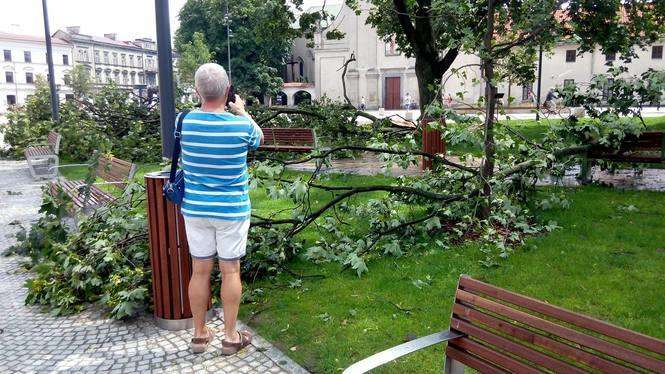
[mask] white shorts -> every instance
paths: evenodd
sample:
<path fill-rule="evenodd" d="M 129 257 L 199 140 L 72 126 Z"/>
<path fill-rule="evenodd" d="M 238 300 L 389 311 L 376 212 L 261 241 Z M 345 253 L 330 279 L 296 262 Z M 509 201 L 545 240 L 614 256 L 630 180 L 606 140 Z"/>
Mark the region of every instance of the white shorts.
<path fill-rule="evenodd" d="M 245 256 L 248 232 L 250 224 L 250 220 L 243 220 L 239 221 L 192 217 L 185 216 L 184 220 L 190 255 L 195 259 L 203 260 L 207 259 L 211 259 L 217 256 L 220 260 L 229 261 L 237 260 Z"/>

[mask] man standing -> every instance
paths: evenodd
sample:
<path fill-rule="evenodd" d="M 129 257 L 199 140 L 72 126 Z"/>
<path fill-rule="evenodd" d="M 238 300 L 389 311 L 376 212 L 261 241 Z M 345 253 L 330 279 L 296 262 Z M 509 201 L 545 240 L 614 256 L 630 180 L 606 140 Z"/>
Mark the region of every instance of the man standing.
<path fill-rule="evenodd" d="M 248 190 L 247 154 L 249 150 L 258 148 L 263 139 L 262 131 L 245 111 L 243 99 L 236 95 L 235 103 L 229 103 L 230 109 L 236 114 L 228 113 L 226 106 L 230 83 L 224 68 L 217 64 L 209 63 L 199 67 L 195 74 L 195 89 L 202 103 L 201 108 L 187 114 L 182 125 L 182 162 L 185 179 L 185 194 L 181 209 L 184 218 L 189 248 L 192 259 L 193 274 L 189 284 L 189 299 L 194 321 L 194 336 L 191 342 L 191 348 L 194 353 L 203 353 L 214 338 L 214 332 L 205 325 L 205 317 L 210 297 L 210 277 L 216 257 L 222 274 L 221 298 L 223 303 L 225 336 L 222 342 L 222 353 L 226 355 L 234 354 L 251 343 L 252 336 L 248 331 L 236 331 L 236 323 L 242 288 L 240 277 L 240 260 L 245 254 L 251 209 Z"/>

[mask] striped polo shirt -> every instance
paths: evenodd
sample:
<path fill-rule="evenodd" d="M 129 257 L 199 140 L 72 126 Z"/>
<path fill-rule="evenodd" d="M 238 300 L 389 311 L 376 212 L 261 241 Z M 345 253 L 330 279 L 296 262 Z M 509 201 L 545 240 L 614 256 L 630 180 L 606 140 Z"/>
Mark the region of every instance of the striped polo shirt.
<path fill-rule="evenodd" d="M 215 113 L 196 110 L 188 113 L 183 121 L 181 142 L 182 148 L 181 160 L 185 179 L 185 191 L 181 212 L 185 216 L 226 220 L 249 220 L 251 209 L 248 188 L 247 156 L 248 150 L 259 148 L 262 131 L 251 119 L 227 113 Z"/>

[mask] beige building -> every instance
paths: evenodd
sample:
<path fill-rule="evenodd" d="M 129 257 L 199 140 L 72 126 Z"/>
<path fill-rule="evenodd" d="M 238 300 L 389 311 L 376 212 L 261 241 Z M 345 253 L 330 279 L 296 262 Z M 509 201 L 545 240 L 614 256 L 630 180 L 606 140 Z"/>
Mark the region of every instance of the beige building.
<path fill-rule="evenodd" d="M 72 26 L 54 33 L 54 37 L 64 40 L 72 45 L 75 63 L 83 65 L 87 67 L 94 82 L 99 85 L 107 84 L 112 81 L 122 88 L 136 88 L 140 86 L 156 86 L 158 82 L 157 74 L 158 70 L 156 42 L 148 38 L 143 38 L 132 41 L 122 41 L 117 39 L 116 34 L 106 34 L 102 37 L 88 35 L 80 33 L 80 27 Z"/>
<path fill-rule="evenodd" d="M 385 42 L 379 38 L 373 28 L 365 24 L 370 6 L 362 2 L 361 11 L 358 15 L 344 4 L 326 5 L 326 12 L 336 16 L 331 25 L 322 25 L 322 32 L 316 35 L 313 47 L 309 47 L 304 39 L 297 40 L 293 49 L 293 56 L 286 69 L 287 82 L 308 82 L 315 98 L 325 96 L 337 100 L 343 100 L 343 91 L 341 79 L 341 67 L 353 52 L 357 60 L 349 65 L 346 81 L 348 98 L 357 106 L 364 97 L 367 108 L 399 109 L 403 107 L 407 92 L 418 105 L 418 86 L 414 68 L 415 60 L 402 55 L 394 42 Z M 590 81 L 593 75 L 607 72 L 607 59 L 617 59 L 617 56 L 605 56 L 599 51 L 577 55 L 577 44 L 559 43 L 552 52 L 544 54 L 541 95 L 543 101 L 551 88 L 565 84 L 582 84 Z M 472 81 L 481 79 L 479 68 L 465 68 L 466 77 L 445 75 L 442 80 L 446 82 L 441 96 L 457 98 L 456 93 L 463 92 L 463 102 L 475 102 L 483 93 L 483 87 Z M 663 57 L 663 41 L 638 52 L 638 58 L 627 65 L 631 75 L 640 74 L 650 69 L 665 69 Z M 514 97 L 513 106 L 532 106 L 536 86 L 535 82 L 530 85 L 502 84 L 498 89 L 505 94 L 504 105 L 508 105 L 508 97 Z M 453 68 L 479 62 L 479 57 L 472 55 L 461 55 L 456 59 Z M 342 40 L 329 40 L 325 38 L 326 30 L 336 29 L 346 34 Z M 287 95 L 288 104 L 296 102 L 291 96 Z M 310 7 L 309 12 L 317 9 Z"/>

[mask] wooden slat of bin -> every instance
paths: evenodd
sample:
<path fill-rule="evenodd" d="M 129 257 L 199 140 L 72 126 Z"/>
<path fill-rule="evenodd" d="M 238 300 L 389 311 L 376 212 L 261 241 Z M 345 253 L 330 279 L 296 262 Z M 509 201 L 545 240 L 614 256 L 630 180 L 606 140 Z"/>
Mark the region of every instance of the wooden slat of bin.
<path fill-rule="evenodd" d="M 157 223 L 158 239 L 158 250 L 153 252 L 159 253 L 160 270 L 162 274 L 168 274 L 169 268 L 167 251 L 168 241 L 166 231 L 166 214 L 168 214 L 164 200 L 160 195 L 155 198 L 156 202 L 156 210 L 158 219 Z M 171 296 L 172 291 L 169 277 L 165 276 L 161 280 L 161 299 L 163 311 L 162 318 L 169 319 L 173 319 Z M 161 188 L 161 183 L 159 185 Z"/>
<path fill-rule="evenodd" d="M 170 294 L 173 311 L 172 319 L 182 319 L 181 288 L 181 280 L 178 259 L 179 255 L 178 250 L 178 243 L 176 230 L 177 226 L 176 218 L 177 210 L 175 205 L 167 200 L 166 207 L 166 232 L 168 240 L 167 243 L 168 247 L 166 252 L 169 264 L 169 273 L 171 276 L 171 292 Z"/>
<path fill-rule="evenodd" d="M 145 178 L 146 182 L 148 212 L 149 232 L 149 241 L 151 253 L 150 257 L 151 261 L 152 275 L 153 280 L 152 285 L 154 314 L 158 316 L 163 316 L 163 309 L 161 299 L 161 295 L 156 294 L 161 282 L 161 273 L 159 255 L 155 249 L 159 247 L 159 234 L 157 230 L 159 219 L 157 215 L 156 204 L 157 199 L 161 197 L 161 191 L 156 191 L 158 186 L 157 179 L 149 178 Z"/>

